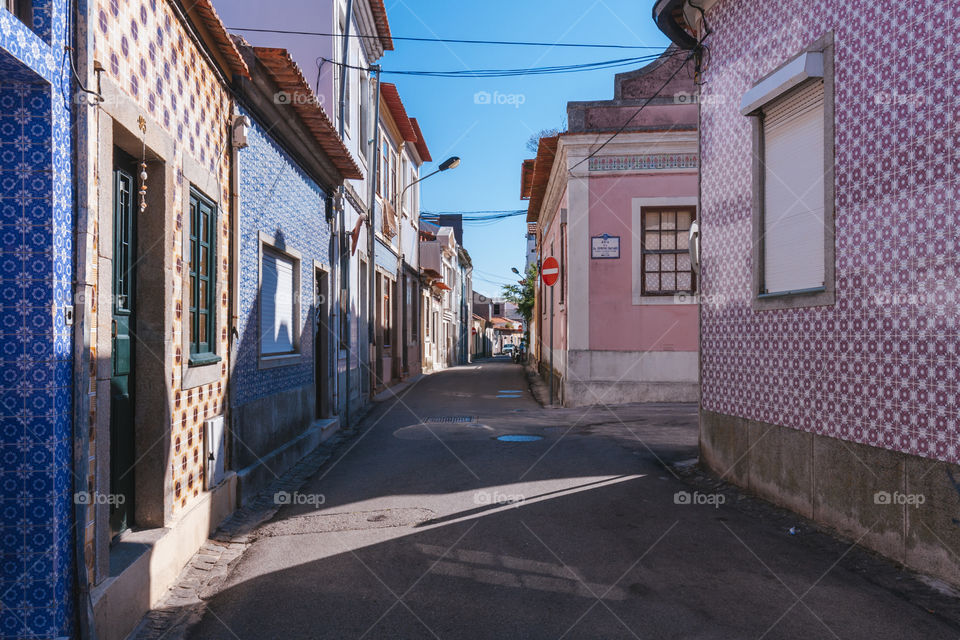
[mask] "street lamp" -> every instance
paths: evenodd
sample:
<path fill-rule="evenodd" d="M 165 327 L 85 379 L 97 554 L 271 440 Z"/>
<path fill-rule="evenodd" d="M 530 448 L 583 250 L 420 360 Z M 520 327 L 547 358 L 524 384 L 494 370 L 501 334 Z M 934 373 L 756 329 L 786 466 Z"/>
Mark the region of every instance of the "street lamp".
<path fill-rule="evenodd" d="M 440 172 L 458 167 L 461 161 L 458 156 L 452 156 L 439 165 L 437 169 L 430 173 L 410 183 L 402 190 L 398 200 L 398 206 L 402 204 L 404 195 L 409 188 L 430 177 Z"/>
<path fill-rule="evenodd" d="M 515 267 L 512 267 L 511 270 L 514 273 L 518 275 L 522 275 L 520 271 Z"/>

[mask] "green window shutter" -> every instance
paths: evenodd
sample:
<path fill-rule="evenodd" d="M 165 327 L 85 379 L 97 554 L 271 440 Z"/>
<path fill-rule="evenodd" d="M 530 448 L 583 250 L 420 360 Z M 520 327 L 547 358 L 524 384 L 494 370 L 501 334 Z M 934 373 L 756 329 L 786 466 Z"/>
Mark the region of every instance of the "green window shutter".
<path fill-rule="evenodd" d="M 216 332 L 216 265 L 217 213 L 215 204 L 196 190 L 191 188 L 190 202 L 189 239 L 187 254 L 190 281 L 189 328 L 190 356 L 193 363 L 208 359 L 215 354 Z"/>

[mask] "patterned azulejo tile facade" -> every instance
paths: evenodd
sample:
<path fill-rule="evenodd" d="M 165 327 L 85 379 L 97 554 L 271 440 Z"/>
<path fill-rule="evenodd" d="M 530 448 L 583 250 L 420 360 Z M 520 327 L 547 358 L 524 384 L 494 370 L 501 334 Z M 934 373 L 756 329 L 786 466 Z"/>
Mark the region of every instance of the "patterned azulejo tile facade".
<path fill-rule="evenodd" d="M 702 293 L 702 394 L 704 409 L 954 463 L 959 462 L 960 342 L 958 335 L 958 252 L 960 245 L 958 102 L 956 87 L 960 72 L 953 52 L 960 46 L 960 4 L 928 0 L 881 4 L 863 0 L 795 0 L 780 2 L 722 0 L 711 11 L 710 59 L 702 89 Z M 751 85 L 831 29 L 835 40 L 836 277 L 837 301 L 833 307 L 754 312 L 751 307 L 751 124 L 739 111 L 740 98 Z"/>
<path fill-rule="evenodd" d="M 314 286 L 314 261 L 330 268 L 330 229 L 325 217 L 327 197 L 322 188 L 298 167 L 294 161 L 266 134 L 263 127 L 251 117 L 252 123 L 248 136 L 249 147 L 240 151 L 239 163 L 240 181 L 239 185 L 241 216 L 240 279 L 237 364 L 234 374 L 236 407 L 271 394 L 308 385 L 314 378 L 313 344 Z M 299 351 L 304 356 L 300 364 L 263 370 L 259 370 L 259 236 L 260 232 L 268 234 L 278 247 L 287 247 L 300 253 L 300 336 Z"/>
<path fill-rule="evenodd" d="M 65 1 L 34 2 L 33 31 L 0 8 L 0 638 L 69 636 L 72 628 L 73 543 L 72 414 L 72 339 L 63 308 L 72 302 L 73 232 L 69 81 L 56 62 L 63 47 Z"/>
<path fill-rule="evenodd" d="M 145 118 L 158 124 L 172 139 L 176 175 L 173 197 L 168 206 L 174 223 L 167 247 L 177 276 L 172 279 L 173 321 L 168 329 L 174 345 L 181 345 L 186 321 L 182 275 L 184 267 L 183 224 L 189 218 L 182 210 L 183 194 L 192 185 L 183 176 L 182 158 L 187 154 L 213 175 L 216 182 L 196 186 L 207 196 L 224 204 L 217 215 L 218 281 L 229 282 L 229 168 L 228 127 L 231 104 L 230 95 L 192 40 L 170 2 L 163 0 L 90 0 L 94 58 L 103 62 L 106 74 L 138 106 Z M 228 364 L 226 356 L 222 361 L 219 380 L 184 390 L 179 369 L 185 356 L 181 347 L 174 347 L 168 371 L 172 413 L 169 481 L 174 515 L 185 511 L 204 491 L 203 422 L 224 413 Z M 229 353 L 226 322 L 217 338 L 216 354 Z M 224 290 L 216 311 L 226 317 L 229 311 L 227 294 Z M 110 230 L 100 229 L 95 243 L 110 242 Z M 90 361 L 110 355 L 93 353 Z M 99 419 L 91 413 L 91 426 Z"/>

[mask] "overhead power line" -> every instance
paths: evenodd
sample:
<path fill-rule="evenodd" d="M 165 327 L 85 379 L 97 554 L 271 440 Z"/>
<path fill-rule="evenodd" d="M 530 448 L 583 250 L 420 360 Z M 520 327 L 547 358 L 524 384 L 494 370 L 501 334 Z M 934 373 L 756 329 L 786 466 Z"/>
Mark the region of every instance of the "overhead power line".
<path fill-rule="evenodd" d="M 539 67 L 508 69 L 473 69 L 435 71 L 431 70 L 399 70 L 381 69 L 382 74 L 443 78 L 495 78 L 525 76 L 559 74 L 607 69 L 644 64 L 661 57 L 661 53 L 643 56 L 624 58 L 585 63 Z M 318 57 L 316 60 L 352 69 L 358 69 L 364 71 L 370 71 L 369 67 L 345 64 L 328 58 Z"/>
<path fill-rule="evenodd" d="M 686 65 L 686 63 L 696 55 L 696 52 L 691 52 L 687 57 L 661 86 L 648 98 L 644 102 L 627 120 L 619 129 L 610 136 L 597 148 L 570 168 L 569 172 L 595 156 L 613 140 L 619 135 L 624 132 L 633 120 L 661 93 Z"/>
<path fill-rule="evenodd" d="M 460 215 L 464 222 L 480 222 L 494 220 L 498 220 L 523 215 L 528 212 L 524 209 L 517 209 L 513 210 L 492 211 L 472 212 L 421 212 L 420 218 L 429 221 L 433 221 L 438 220 L 441 215 Z"/>
<path fill-rule="evenodd" d="M 421 217 L 428 216 L 434 217 L 440 215 L 465 215 L 463 216 L 486 214 L 510 214 L 527 211 L 524 209 L 511 209 L 507 210 L 478 210 L 466 211 L 462 210 L 452 211 L 434 211 L 422 210 L 420 213 Z"/>
<path fill-rule="evenodd" d="M 398 41 L 455 44 L 486 45 L 571 48 L 624 49 L 633 50 L 650 49 L 662 50 L 663 47 L 640 45 L 589 43 L 558 43 L 527 41 L 511 41 L 447 38 L 415 37 L 392 36 L 391 40 Z M 343 34 L 307 31 L 254 28 L 244 28 L 232 27 L 230 31 L 250 32 L 327 37 L 343 37 Z M 379 39 L 378 35 L 351 34 L 347 37 L 365 39 Z"/>

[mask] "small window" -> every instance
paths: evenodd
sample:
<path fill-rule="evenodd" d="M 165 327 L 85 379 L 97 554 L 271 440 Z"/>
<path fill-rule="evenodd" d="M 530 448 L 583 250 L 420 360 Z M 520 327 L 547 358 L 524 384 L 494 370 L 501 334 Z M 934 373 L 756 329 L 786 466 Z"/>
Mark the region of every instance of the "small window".
<path fill-rule="evenodd" d="M 382 321 L 381 325 L 383 333 L 383 346 L 389 349 L 392 344 L 392 330 L 393 326 L 392 317 L 392 293 L 393 295 L 392 282 L 387 277 L 383 276 L 382 282 L 383 282 L 382 288 L 383 292 L 381 315 Z"/>
<path fill-rule="evenodd" d="M 32 14 L 33 4 L 33 0 L 2 0 L 5 8 L 13 14 L 29 27 L 33 28 L 33 19 Z"/>
<path fill-rule="evenodd" d="M 408 305 L 412 308 L 412 320 L 411 324 L 412 336 L 412 341 L 416 342 L 419 338 L 420 308 L 418 304 L 412 304 Z M 418 292 L 417 281 L 410 277 L 410 287 L 415 297 L 417 297 Z"/>
<path fill-rule="evenodd" d="M 386 200 L 389 200 L 389 195 L 387 191 L 387 178 L 389 167 L 389 148 L 385 137 L 381 136 L 381 145 L 377 184 L 378 190 L 378 194 Z"/>
<path fill-rule="evenodd" d="M 189 221 L 189 243 L 186 249 L 190 283 L 189 326 L 190 360 L 191 364 L 204 362 L 215 358 L 216 324 L 216 270 L 217 210 L 213 202 L 191 186 Z"/>
<path fill-rule="evenodd" d="M 695 275 L 692 269 L 688 247 L 690 226 L 695 218 L 695 211 L 691 208 L 642 208 L 642 246 L 641 277 L 643 295 L 672 295 L 679 293 L 696 291 Z"/>
<path fill-rule="evenodd" d="M 360 155 L 364 163 L 368 163 L 371 149 L 370 140 L 369 110 L 370 94 L 370 80 L 366 73 L 360 72 L 359 79 L 359 142 L 361 151 Z"/>
<path fill-rule="evenodd" d="M 390 164 L 389 183 L 388 190 L 390 203 L 393 205 L 398 194 L 398 170 L 399 160 L 396 153 L 391 148 L 390 159 Z"/>
<path fill-rule="evenodd" d="M 350 333 L 350 324 L 349 299 L 346 293 L 346 289 L 341 289 L 339 300 L 340 300 L 338 311 L 340 349 L 345 351 L 349 349 Z"/>
<path fill-rule="evenodd" d="M 399 187 L 403 196 L 401 203 L 401 208 L 404 215 L 407 215 L 410 209 L 409 205 L 410 201 L 410 190 L 406 189 L 407 185 L 411 184 L 410 175 L 409 163 L 406 157 L 401 158 L 400 182 Z"/>
<path fill-rule="evenodd" d="M 264 246 L 262 255 L 260 299 L 260 354 L 266 356 L 275 356 L 295 353 L 297 338 L 296 326 L 297 295 L 299 261 L 288 255 Z"/>

